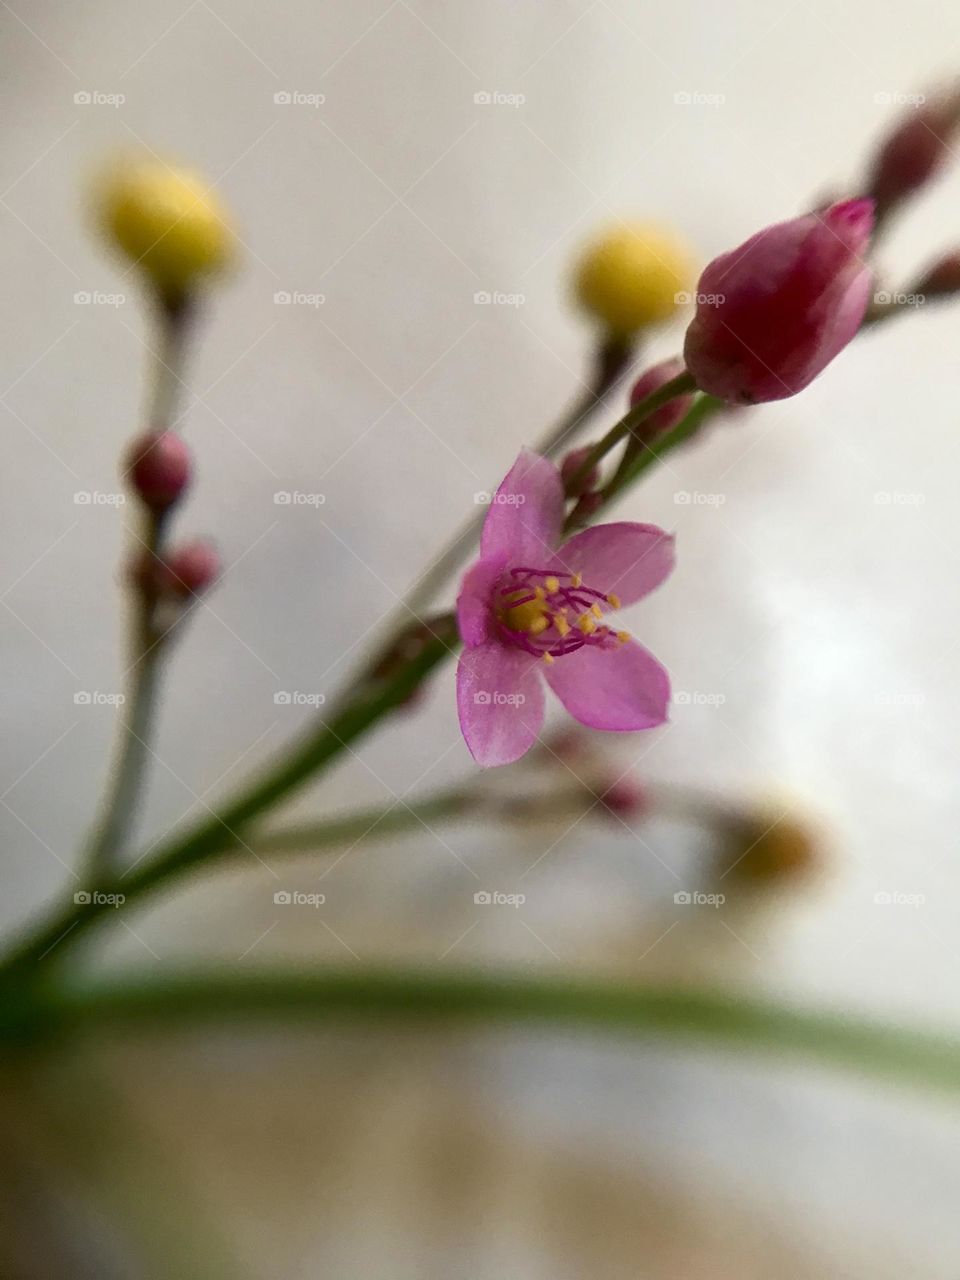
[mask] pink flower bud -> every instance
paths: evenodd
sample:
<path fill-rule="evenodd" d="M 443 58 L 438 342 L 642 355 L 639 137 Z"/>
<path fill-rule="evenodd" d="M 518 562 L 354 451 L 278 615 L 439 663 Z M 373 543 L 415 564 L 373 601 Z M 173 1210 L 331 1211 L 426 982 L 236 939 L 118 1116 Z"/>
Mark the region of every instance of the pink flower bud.
<path fill-rule="evenodd" d="M 875 200 L 877 219 L 881 218 L 897 204 L 924 186 L 943 167 L 949 156 L 951 136 L 955 131 L 960 113 L 960 94 L 911 109 L 882 142 L 872 162 L 866 193 Z"/>
<path fill-rule="evenodd" d="M 960 252 L 954 252 L 944 256 L 931 266 L 908 292 L 922 295 L 927 298 L 944 297 L 960 293 Z"/>
<path fill-rule="evenodd" d="M 587 445 L 571 450 L 563 459 L 560 470 L 563 483 L 569 496 L 579 496 L 596 488 L 599 478 L 599 468 L 595 466 L 589 470 L 577 484 L 573 491 L 569 487 L 571 482 L 591 452 L 593 446 Z"/>
<path fill-rule="evenodd" d="M 750 404 L 792 397 L 809 384 L 857 333 L 871 295 L 871 273 L 864 259 L 873 222 L 872 202 L 864 198 L 837 203 L 822 214 L 808 214 L 767 228 L 707 266 L 698 284 L 697 312 L 687 332 L 684 351 L 685 363 L 700 389 L 727 401 Z"/>
<path fill-rule="evenodd" d="M 149 432 L 132 443 L 128 453 L 126 467 L 134 489 L 143 502 L 155 512 L 159 513 L 169 508 L 183 495 L 191 479 L 191 459 L 186 444 L 174 431 Z"/>
<path fill-rule="evenodd" d="M 572 524 L 577 526 L 587 523 L 597 512 L 603 504 L 603 495 L 598 492 L 584 493 L 578 500 L 571 513 L 570 517 Z"/>
<path fill-rule="evenodd" d="M 646 792 L 640 785 L 628 777 L 617 780 L 600 793 L 600 802 L 608 812 L 623 818 L 647 816 L 650 806 Z"/>
<path fill-rule="evenodd" d="M 221 570 L 220 559 L 216 550 L 210 542 L 202 539 L 196 539 L 172 550 L 166 558 L 165 566 L 169 575 L 169 587 L 172 593 L 183 595 L 197 594 L 209 588 L 218 577 Z"/>
<path fill-rule="evenodd" d="M 645 441 L 670 430 L 680 423 L 692 406 L 694 398 L 693 392 L 676 397 L 663 406 L 638 425 L 633 433 Z M 685 365 L 681 358 L 673 357 L 651 367 L 638 378 L 630 394 L 630 407 L 634 407 L 667 383 L 684 373 Z"/>

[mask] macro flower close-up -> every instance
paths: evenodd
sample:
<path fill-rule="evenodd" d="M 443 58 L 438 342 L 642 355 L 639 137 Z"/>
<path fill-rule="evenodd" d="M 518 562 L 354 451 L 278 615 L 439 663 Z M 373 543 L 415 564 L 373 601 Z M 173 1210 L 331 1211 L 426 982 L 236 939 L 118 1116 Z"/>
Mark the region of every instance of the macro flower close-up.
<path fill-rule="evenodd" d="M 468 2 L 464 0 L 0 1 L 0 252 L 4 277 L 0 389 L 7 481 L 0 509 L 0 655 L 7 688 L 0 779 L 0 1280 L 953 1280 L 960 1274 L 955 1187 L 960 1178 L 960 996 L 953 980 L 960 927 L 956 722 L 960 706 L 956 392 L 960 286 L 960 7 L 818 0 Z"/>

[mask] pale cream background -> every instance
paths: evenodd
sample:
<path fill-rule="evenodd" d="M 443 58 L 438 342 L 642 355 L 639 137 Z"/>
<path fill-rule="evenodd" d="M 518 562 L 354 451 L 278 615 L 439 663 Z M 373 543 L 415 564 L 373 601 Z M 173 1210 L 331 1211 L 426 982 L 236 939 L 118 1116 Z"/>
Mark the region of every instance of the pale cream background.
<path fill-rule="evenodd" d="M 831 187 L 852 188 L 866 148 L 893 113 L 879 98 L 920 91 L 957 60 L 960 12 L 944 3 L 627 3 L 227 3 L 2 4 L 0 193 L 5 466 L 0 627 L 9 704 L 2 753 L 5 923 L 63 887 L 105 766 L 112 711 L 73 704 L 77 690 L 115 691 L 119 678 L 117 572 L 122 525 L 114 506 L 77 506 L 76 491 L 116 492 L 116 457 L 138 418 L 146 334 L 133 283 L 105 258 L 81 222 L 81 188 L 106 148 L 140 144 L 196 164 L 233 208 L 247 252 L 242 272 L 215 300 L 191 374 L 197 398 L 185 420 L 200 478 L 180 529 L 214 534 L 231 569 L 194 621 L 169 688 L 144 832 L 159 832 L 224 789 L 300 724 L 303 712 L 273 704 L 277 690 L 328 692 L 449 530 L 559 410 L 586 370 L 586 328 L 567 306 L 563 279 L 573 251 L 599 222 L 634 213 L 673 219 L 706 259 Z M 676 706 L 670 730 L 625 745 L 651 774 L 745 792 L 797 792 L 835 828 L 834 876 L 761 939 L 728 940 L 723 951 L 793 998 L 957 1025 L 957 766 L 956 350 L 960 310 L 929 310 L 861 340 L 800 398 L 740 417 L 624 503 L 624 513 L 677 529 L 678 572 L 630 621 L 671 669 L 677 690 L 723 694 L 723 707 Z M 955 1219 L 956 1126 L 894 1094 L 870 1100 L 852 1084 L 823 1087 L 673 1054 L 529 1042 L 458 1058 L 516 1115 L 562 1147 L 577 1116 L 577 1142 L 709 1187 L 720 1181 L 764 1220 L 786 1210 L 800 1236 L 841 1238 L 850 1275 L 955 1276 L 960 1250 Z M 431 836 L 411 843 L 408 873 L 366 854 L 327 876 L 325 926 L 274 909 L 274 887 L 317 888 L 317 867 L 252 875 L 133 921 L 121 953 L 148 967 L 195 947 L 250 965 L 276 955 L 319 954 L 335 963 L 397 949 L 468 962 L 493 955 L 533 965 L 609 964 L 641 975 L 682 960 L 690 923 L 640 957 L 667 925 L 654 904 L 681 884 L 671 847 L 666 870 L 630 838 L 589 828 L 558 844 L 529 884 L 525 924 L 475 914 L 475 879 Z M 424 714 L 375 738 L 299 804 L 302 813 L 430 786 L 469 771 L 445 671 Z M 957 236 L 960 174 L 954 173 L 900 226 L 884 255 L 896 283 Z M 444 838 L 481 879 L 507 882 L 555 841 L 556 831 L 497 853 L 487 832 L 460 832 Z M 297 1210 L 299 1251 L 258 1274 L 308 1275 L 331 1229 L 308 1199 Z M 374 1249 L 334 1274 L 414 1275 Z M 323 508 L 276 506 L 276 490 L 323 491 Z M 538 1276 L 535 1245 L 494 1272 Z M 925 895 L 922 908 L 875 906 L 877 891 Z M 322 307 L 275 305 L 276 291 L 324 294 Z M 78 291 L 125 292 L 122 306 L 75 304 Z M 522 307 L 475 305 L 481 290 L 525 295 Z M 525 95 L 521 106 L 475 104 L 479 91 Z M 677 503 L 678 491 L 723 494 L 721 507 Z M 321 107 L 274 102 L 280 92 L 326 95 Z M 80 92 L 126 95 L 122 106 L 74 103 Z M 487 1274 L 482 1232 L 462 1274 Z M 677 103 L 682 93 L 724 96 L 716 106 Z M 266 1239 L 281 1220 L 264 1208 Z M 881 504 L 878 492 L 920 499 Z"/>

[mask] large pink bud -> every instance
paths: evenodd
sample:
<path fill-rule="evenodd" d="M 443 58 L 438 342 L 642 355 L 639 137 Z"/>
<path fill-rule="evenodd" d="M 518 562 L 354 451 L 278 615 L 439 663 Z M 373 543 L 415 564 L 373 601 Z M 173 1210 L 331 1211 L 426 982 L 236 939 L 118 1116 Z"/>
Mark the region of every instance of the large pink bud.
<path fill-rule="evenodd" d="M 854 199 L 766 228 L 736 249 L 713 260 L 704 270 L 697 288 L 697 312 L 686 334 L 684 353 L 686 364 L 700 389 L 729 402 L 746 404 L 778 400 L 796 394 L 809 384 L 857 333 L 870 299 L 872 276 L 864 258 L 873 224 L 873 202 L 868 199 Z"/>

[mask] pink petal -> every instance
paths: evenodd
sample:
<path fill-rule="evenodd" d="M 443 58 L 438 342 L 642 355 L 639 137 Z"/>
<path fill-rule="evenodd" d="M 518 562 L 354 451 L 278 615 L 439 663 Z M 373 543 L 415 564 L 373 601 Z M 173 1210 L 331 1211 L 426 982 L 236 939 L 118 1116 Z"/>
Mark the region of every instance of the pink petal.
<path fill-rule="evenodd" d="M 629 731 L 655 727 L 666 720 L 670 694 L 669 678 L 665 670 L 649 652 L 634 641 L 629 641 L 612 650 L 588 645 L 573 653 L 559 658 L 543 672 L 548 682 L 567 710 L 574 718 L 591 728 L 612 731 Z"/>
<path fill-rule="evenodd" d="M 477 763 L 485 767 L 507 764 L 523 756 L 536 740 L 544 719 L 544 689 L 538 673 L 539 660 L 521 650 L 495 642 L 464 650 L 460 658 L 457 673 L 457 699 L 460 724 L 467 746 Z"/>
<path fill-rule="evenodd" d="M 672 571 L 674 564 L 674 537 L 655 526 L 641 523 L 617 522 L 590 527 L 575 535 L 556 554 L 551 567 L 561 567 L 565 572 L 582 574 L 584 584 L 606 594 L 612 593 L 619 597 L 622 605 L 628 605 L 644 597 L 661 583 Z"/>
<path fill-rule="evenodd" d="M 465 573 L 457 600 L 457 619 L 461 637 L 468 647 L 481 645 L 493 637 L 493 629 L 491 601 L 493 590 L 505 567 L 502 556 L 489 559 L 480 559 Z"/>
<path fill-rule="evenodd" d="M 563 487 L 557 467 L 542 457 L 524 448 L 491 501 L 481 537 L 481 558 L 485 560 L 500 555 L 517 565 L 545 563 L 559 539 L 564 513 Z"/>

